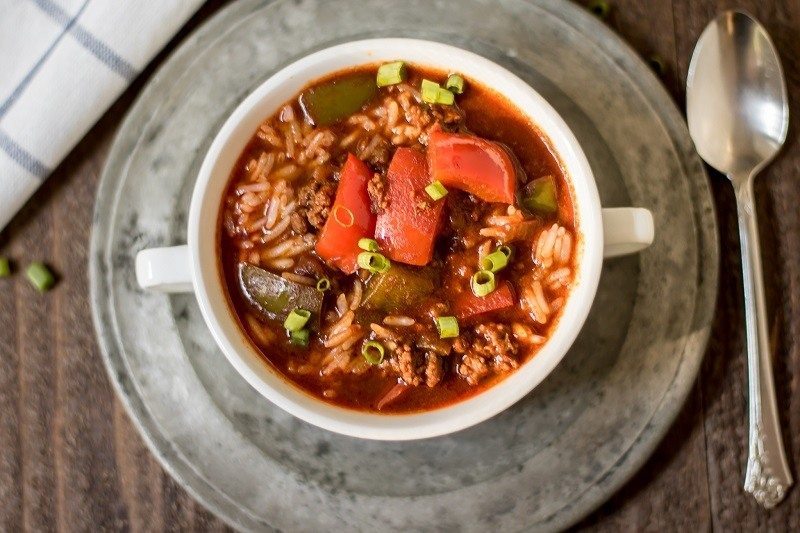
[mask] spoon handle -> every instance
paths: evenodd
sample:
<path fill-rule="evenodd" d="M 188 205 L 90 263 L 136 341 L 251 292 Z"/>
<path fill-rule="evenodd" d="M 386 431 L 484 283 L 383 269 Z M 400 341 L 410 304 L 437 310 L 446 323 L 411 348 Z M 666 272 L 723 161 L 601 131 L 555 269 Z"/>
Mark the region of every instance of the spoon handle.
<path fill-rule="evenodd" d="M 782 500 L 793 481 L 785 455 L 777 411 L 767 324 L 767 313 L 764 294 L 760 248 L 756 214 L 753 200 L 752 177 L 739 182 L 736 192 L 742 261 L 749 390 L 749 450 L 744 488 L 765 508 L 772 508 Z"/>

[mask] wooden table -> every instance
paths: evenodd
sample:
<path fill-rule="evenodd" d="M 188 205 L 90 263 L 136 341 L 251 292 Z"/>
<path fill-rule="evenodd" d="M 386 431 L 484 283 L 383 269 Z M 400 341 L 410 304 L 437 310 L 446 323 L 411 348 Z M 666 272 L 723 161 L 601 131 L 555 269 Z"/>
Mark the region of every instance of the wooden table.
<path fill-rule="evenodd" d="M 62 278 L 53 291 L 40 296 L 21 275 L 0 284 L 0 530 L 69 530 L 220 530 L 226 527 L 181 489 L 151 456 L 111 388 L 94 335 L 88 295 L 87 254 L 95 190 L 111 142 L 126 111 L 167 53 L 225 2 L 216 0 L 209 2 L 86 136 L 0 237 L 0 253 L 23 265 L 33 260 L 46 260 Z M 625 487 L 579 527 L 608 530 L 800 530 L 800 489 L 793 490 L 780 508 L 764 512 L 741 489 L 747 449 L 747 416 L 741 280 L 734 199 L 730 185 L 719 175 L 711 173 L 721 237 L 720 291 L 712 336 L 698 383 L 674 426 L 653 456 Z M 800 138 L 792 126 L 787 147 L 756 183 L 774 355 L 779 407 L 787 447 L 796 477 L 800 477 L 800 236 Z M 745 7 L 765 24 L 781 52 L 791 97 L 791 112 L 796 124 L 800 114 L 800 0 L 727 0 L 610 0 L 613 9 L 608 22 L 645 57 L 658 56 L 665 64 L 664 82 L 681 107 L 690 53 L 705 24 L 722 8 Z"/>

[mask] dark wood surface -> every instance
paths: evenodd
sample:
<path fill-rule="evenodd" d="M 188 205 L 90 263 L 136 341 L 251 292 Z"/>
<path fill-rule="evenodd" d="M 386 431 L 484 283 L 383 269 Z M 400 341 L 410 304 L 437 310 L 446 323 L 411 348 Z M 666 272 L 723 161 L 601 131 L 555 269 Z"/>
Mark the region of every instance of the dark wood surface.
<path fill-rule="evenodd" d="M 88 293 L 87 255 L 94 196 L 107 151 L 126 111 L 168 51 L 226 2 L 207 3 L 74 150 L 6 230 L 0 234 L 0 255 L 11 257 L 19 267 L 33 260 L 45 260 L 62 279 L 48 294 L 38 295 L 20 274 L 0 284 L 0 530 L 221 530 L 227 528 L 175 483 L 150 454 L 118 400 L 107 378 L 93 331 Z M 712 337 L 698 382 L 675 424 L 644 468 L 599 510 L 581 523 L 579 528 L 611 531 L 800 530 L 800 490 L 795 489 L 777 510 L 762 511 L 741 489 L 747 446 L 746 368 L 744 350 L 741 280 L 734 200 L 729 184 L 713 171 L 709 176 L 716 200 L 721 242 L 720 289 Z M 800 466 L 800 206 L 800 143 L 795 125 L 791 128 L 787 147 L 756 183 L 778 395 L 785 442 L 795 474 Z M 664 83 L 682 108 L 685 78 L 692 49 L 705 24 L 723 8 L 742 7 L 759 17 L 780 49 L 788 81 L 794 125 L 800 118 L 800 0 L 608 0 L 613 7 L 608 22 L 645 58 L 656 56 L 665 64 Z"/>

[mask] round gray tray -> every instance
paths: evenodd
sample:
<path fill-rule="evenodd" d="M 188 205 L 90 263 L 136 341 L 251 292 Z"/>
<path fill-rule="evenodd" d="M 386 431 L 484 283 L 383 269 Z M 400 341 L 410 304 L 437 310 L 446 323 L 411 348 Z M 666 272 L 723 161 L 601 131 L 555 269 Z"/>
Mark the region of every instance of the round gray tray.
<path fill-rule="evenodd" d="M 702 165 L 694 153 L 683 120 L 657 79 L 621 40 L 592 17 L 569 3 L 553 0 L 413 0 L 398 2 L 371 0 L 312 0 L 265 2 L 244 0 L 228 7 L 188 38 L 148 85 L 126 119 L 111 151 L 98 193 L 90 265 L 95 324 L 110 375 L 131 416 L 163 465 L 189 492 L 233 526 L 256 530 L 464 530 L 552 530 L 570 525 L 598 506 L 642 465 L 677 414 L 698 371 L 709 331 L 717 285 L 717 242 L 713 208 Z M 191 295 L 167 296 L 142 292 L 136 285 L 132 262 L 138 249 L 183 242 L 190 194 L 202 156 L 221 123 L 248 92 L 280 67 L 309 52 L 338 42 L 373 36 L 412 36 L 451 43 L 477 52 L 515 71 L 548 99 L 572 127 L 594 168 L 604 206 L 639 205 L 654 211 L 657 242 L 642 255 L 606 262 L 593 312 L 574 347 L 549 379 L 517 405 L 477 427 L 446 437 L 411 443 L 378 443 L 346 438 L 310 426 L 273 407 L 236 374 L 215 346 Z"/>

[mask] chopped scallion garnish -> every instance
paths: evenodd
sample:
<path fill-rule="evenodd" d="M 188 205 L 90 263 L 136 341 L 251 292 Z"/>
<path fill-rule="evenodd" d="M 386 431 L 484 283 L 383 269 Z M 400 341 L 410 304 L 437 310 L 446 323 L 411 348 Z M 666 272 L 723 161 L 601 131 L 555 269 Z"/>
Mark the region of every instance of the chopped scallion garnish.
<path fill-rule="evenodd" d="M 513 252 L 510 246 L 504 245 L 501 246 L 496 250 L 502 253 L 502 254 L 506 256 L 509 260 Z"/>
<path fill-rule="evenodd" d="M 11 275 L 11 270 L 10 261 L 4 257 L 0 257 L 0 278 L 7 277 Z"/>
<path fill-rule="evenodd" d="M 423 101 L 429 103 L 436 103 L 439 91 L 441 88 L 438 84 L 432 81 L 425 79 L 423 79 L 421 83 L 421 93 Z"/>
<path fill-rule="evenodd" d="M 451 338 L 459 336 L 459 325 L 455 316 L 451 316 L 436 317 L 436 326 L 440 336 L 440 338 Z"/>
<path fill-rule="evenodd" d="M 452 105 L 454 102 L 454 94 L 450 91 L 444 88 L 440 88 L 437 93 L 437 97 L 435 103 L 445 105 Z"/>
<path fill-rule="evenodd" d="M 310 337 L 310 331 L 307 329 L 303 329 L 299 330 L 290 332 L 290 342 L 295 345 L 304 347 L 309 345 Z"/>
<path fill-rule="evenodd" d="M 456 73 L 450 75 L 447 79 L 445 83 L 445 88 L 453 93 L 458 94 L 462 94 L 464 89 L 464 81 L 463 77 Z"/>
<path fill-rule="evenodd" d="M 55 284 L 55 278 L 48 268 L 43 264 L 39 262 L 35 262 L 30 264 L 26 270 L 26 275 L 30 281 L 40 292 L 44 292 L 50 289 Z"/>
<path fill-rule="evenodd" d="M 473 275 L 470 281 L 471 290 L 476 296 L 481 297 L 485 296 L 494 291 L 496 286 L 496 282 L 494 273 L 488 270 L 480 270 Z"/>
<path fill-rule="evenodd" d="M 378 365 L 383 361 L 385 353 L 385 349 L 383 345 L 376 341 L 369 341 L 363 344 L 361 353 L 367 362 L 372 365 Z"/>
<path fill-rule="evenodd" d="M 296 332 L 302 330 L 310 318 L 311 312 L 304 309 L 298 308 L 291 311 L 284 322 L 284 328 L 290 332 Z"/>
<path fill-rule="evenodd" d="M 365 238 L 361 238 L 358 242 L 358 247 L 363 250 L 373 252 L 378 252 L 379 248 L 377 241 L 373 239 Z"/>
<path fill-rule="evenodd" d="M 388 271 L 391 266 L 390 260 L 380 253 L 374 252 L 369 252 L 365 251 L 360 253 L 357 257 L 357 262 L 359 267 L 367 270 L 373 273 L 382 273 Z"/>
<path fill-rule="evenodd" d="M 430 104 L 435 104 L 452 105 L 454 102 L 454 94 L 448 90 L 439 86 L 440 85 L 430 80 L 424 79 L 421 83 L 421 92 L 423 101 Z"/>
<path fill-rule="evenodd" d="M 436 181 L 425 187 L 426 193 L 434 200 L 438 200 L 444 197 L 448 194 L 447 190 L 440 181 Z"/>
<path fill-rule="evenodd" d="M 377 86 L 382 87 L 400 83 L 405 80 L 407 71 L 405 63 L 401 61 L 397 61 L 395 62 L 387 63 L 380 66 L 377 73 Z"/>
<path fill-rule="evenodd" d="M 330 289 L 331 285 L 330 279 L 326 277 L 323 277 L 318 280 L 316 285 L 316 289 L 321 292 L 324 292 Z"/>
<path fill-rule="evenodd" d="M 508 257 L 501 250 L 497 250 L 485 256 L 480 262 L 480 268 L 483 270 L 487 270 L 493 272 L 493 273 L 505 268 L 508 263 Z"/>

